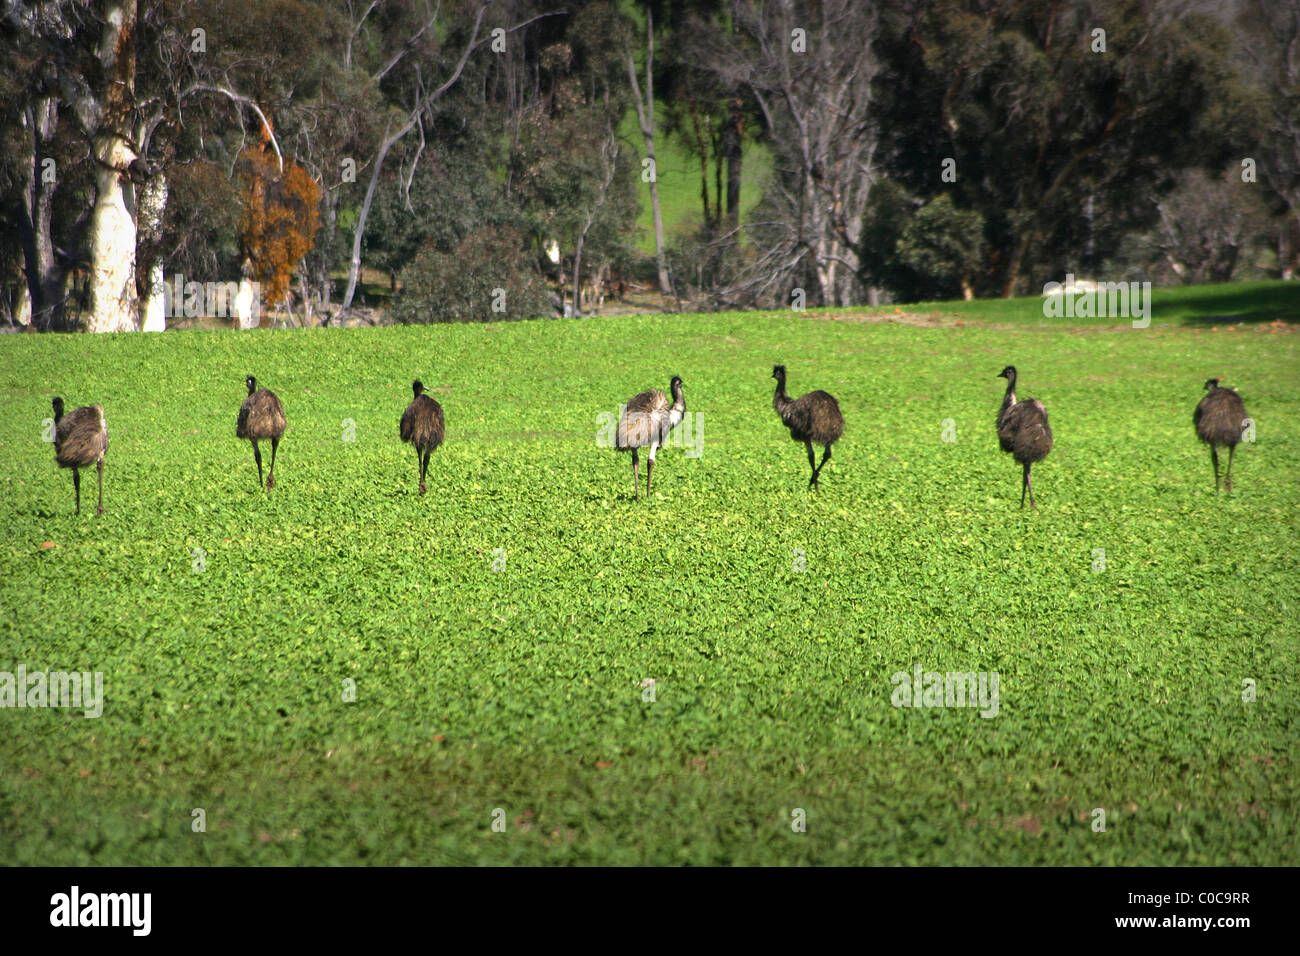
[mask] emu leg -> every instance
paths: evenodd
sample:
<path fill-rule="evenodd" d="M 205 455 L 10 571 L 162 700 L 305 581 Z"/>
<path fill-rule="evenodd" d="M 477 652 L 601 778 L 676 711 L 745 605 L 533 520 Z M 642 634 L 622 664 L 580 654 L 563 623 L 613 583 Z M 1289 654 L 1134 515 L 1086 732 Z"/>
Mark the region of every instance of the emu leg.
<path fill-rule="evenodd" d="M 260 489 L 263 485 L 262 460 L 261 459 L 259 446 L 256 439 L 251 440 L 259 475 L 259 487 Z"/>
<path fill-rule="evenodd" d="M 651 493 L 651 478 L 655 457 L 656 446 L 651 445 L 647 463 L 647 497 L 649 500 Z"/>
<path fill-rule="evenodd" d="M 1219 450 L 1212 445 L 1210 447 L 1210 461 L 1214 462 L 1214 490 L 1219 491 Z"/>
<path fill-rule="evenodd" d="M 79 515 L 79 469 L 73 465 L 74 490 L 76 506 L 75 507 L 75 513 Z"/>
<path fill-rule="evenodd" d="M 634 498 L 639 499 L 639 456 L 637 448 L 632 448 L 632 465 L 634 473 Z"/>
<path fill-rule="evenodd" d="M 99 498 L 96 515 L 100 515 L 104 514 L 102 489 L 103 485 L 103 459 L 97 460 L 98 484 L 98 490 Z"/>
<path fill-rule="evenodd" d="M 816 468 L 812 480 L 813 486 L 819 489 L 819 480 L 820 472 L 826 463 L 831 457 L 831 445 L 827 444 L 824 449 L 824 452 L 821 463 Z"/>
<path fill-rule="evenodd" d="M 420 495 L 423 496 L 426 492 L 426 481 L 427 469 L 432 449 L 426 449 L 421 460 L 420 471 L 420 486 L 419 484 Z"/>
<path fill-rule="evenodd" d="M 268 471 L 266 487 L 269 492 L 274 486 L 274 468 L 277 446 L 278 448 L 278 437 L 272 437 L 272 453 L 270 467 Z"/>
<path fill-rule="evenodd" d="M 1030 497 L 1031 509 L 1034 505 L 1030 483 L 1030 471 L 1031 465 L 1026 462 L 1023 467 L 1022 495 L 1021 506 L 1023 510 L 1026 492 L 1029 492 Z"/>
<path fill-rule="evenodd" d="M 1225 489 L 1229 494 L 1232 490 L 1231 472 L 1233 459 L 1235 452 L 1235 445 L 1229 445 L 1229 461 L 1225 481 Z"/>
<path fill-rule="evenodd" d="M 811 475 L 809 483 L 809 487 L 814 487 L 817 479 L 817 473 L 816 460 L 811 441 L 805 441 L 806 448 L 811 471 Z"/>

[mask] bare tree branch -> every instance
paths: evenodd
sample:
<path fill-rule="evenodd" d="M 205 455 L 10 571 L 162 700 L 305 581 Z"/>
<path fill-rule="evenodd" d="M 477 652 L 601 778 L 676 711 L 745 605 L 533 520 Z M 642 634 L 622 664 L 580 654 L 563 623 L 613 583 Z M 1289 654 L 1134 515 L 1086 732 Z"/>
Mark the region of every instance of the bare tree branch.
<path fill-rule="evenodd" d="M 235 102 L 249 107 L 257 115 L 268 138 L 276 154 L 280 173 L 283 174 L 283 156 L 275 134 L 264 113 L 255 101 L 224 86 L 204 83 L 194 83 L 178 95 L 179 101 L 196 92 L 211 92 L 223 95 Z"/>

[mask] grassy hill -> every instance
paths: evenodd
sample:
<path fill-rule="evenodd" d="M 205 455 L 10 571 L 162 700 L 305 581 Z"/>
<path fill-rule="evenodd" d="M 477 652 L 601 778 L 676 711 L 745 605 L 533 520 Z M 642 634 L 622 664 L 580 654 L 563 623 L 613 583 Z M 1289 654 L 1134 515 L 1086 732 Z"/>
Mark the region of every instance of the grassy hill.
<path fill-rule="evenodd" d="M 657 179 L 666 240 L 670 245 L 675 237 L 691 234 L 703 225 L 703 214 L 700 193 L 700 168 L 698 156 L 687 151 L 676 137 L 669 136 L 658 130 L 655 143 Z M 746 143 L 742 170 L 741 203 L 742 222 L 758 202 L 771 167 L 771 156 L 762 144 Z M 649 184 L 638 179 L 639 214 L 637 220 L 637 248 L 648 256 L 655 253 L 653 214 Z M 644 156 L 644 143 L 635 112 L 627 113 L 619 132 L 621 140 L 638 157 Z M 710 205 L 716 203 L 714 172 L 710 165 L 708 187 Z M 662 118 L 664 105 L 656 106 L 658 119 Z"/>
<path fill-rule="evenodd" d="M 867 312 L 757 313 L 368 329 L 10 337 L 0 340 L 0 579 L 0 669 L 102 671 L 106 701 L 97 720 L 65 709 L 0 709 L 0 847 L 14 864 L 598 863 L 1287 864 L 1298 856 L 1300 354 L 1290 290 L 1265 286 L 1203 289 L 1158 307 L 1151 329 L 1042 320 L 1039 299 Z M 629 458 L 599 444 L 603 412 L 681 374 L 695 445 L 659 454 L 653 499 L 633 501 Z M 104 517 L 72 514 L 71 475 L 57 470 L 41 429 L 56 393 L 73 406 L 102 402 L 110 431 Z M 1019 511 L 1019 468 L 998 449 L 993 427 L 1008 362 L 1020 367 L 1021 393 L 1046 402 L 1057 444 L 1035 473 L 1038 511 Z M 791 442 L 771 407 L 771 366 L 786 363 L 793 395 L 821 387 L 837 395 L 848 426 L 813 495 L 803 448 Z M 1239 386 L 1258 433 L 1236 456 L 1233 494 L 1215 494 L 1208 455 L 1192 433 L 1191 413 L 1209 376 Z M 249 446 L 233 436 L 248 373 L 282 397 L 289 418 L 273 493 L 259 491 Z M 894 707 L 895 675 L 924 671 L 998 674 L 998 709 Z M 448 443 L 433 455 L 426 498 L 396 424 L 418 375 L 446 409 Z M 1230 328 L 1210 315 L 1251 318 Z"/>

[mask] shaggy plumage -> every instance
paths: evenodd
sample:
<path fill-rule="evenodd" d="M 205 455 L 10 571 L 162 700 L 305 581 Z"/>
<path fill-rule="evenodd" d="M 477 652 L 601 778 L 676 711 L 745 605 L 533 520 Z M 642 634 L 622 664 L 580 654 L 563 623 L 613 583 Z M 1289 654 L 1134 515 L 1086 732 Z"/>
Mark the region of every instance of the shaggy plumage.
<path fill-rule="evenodd" d="M 1229 459 L 1225 487 L 1228 492 L 1232 491 L 1231 470 L 1235 447 L 1242 439 L 1248 416 L 1242 400 L 1235 390 L 1219 386 L 1219 379 L 1209 379 L 1204 386 L 1207 392 L 1195 409 L 1194 422 L 1198 437 L 1210 446 L 1217 490 L 1220 484 L 1217 446 L 1222 445 L 1229 449 Z"/>
<path fill-rule="evenodd" d="M 270 491 L 274 486 L 274 464 L 279 441 L 285 429 L 286 421 L 284 409 L 278 397 L 268 389 L 258 389 L 254 376 L 247 376 L 246 381 L 248 396 L 241 405 L 238 419 L 236 437 L 251 440 L 259 475 L 259 487 L 262 487 L 262 463 L 258 441 L 269 439 L 273 445 L 270 467 L 267 473 L 265 488 Z"/>
<path fill-rule="evenodd" d="M 778 381 L 772 405 L 790 432 L 792 440 L 805 444 L 812 473 L 809 484 L 811 488 L 819 490 L 819 474 L 826 463 L 832 456 L 831 447 L 843 434 L 844 420 L 835 398 L 825 391 L 819 390 L 808 393 L 793 401 L 786 392 L 786 368 L 782 365 L 775 365 L 771 376 Z M 816 461 L 813 444 L 824 445 L 824 453 L 820 465 Z"/>
<path fill-rule="evenodd" d="M 399 432 L 402 441 L 413 444 L 416 452 L 419 477 L 419 495 L 426 494 L 425 479 L 430 455 L 444 440 L 445 431 L 443 410 L 438 402 L 424 393 L 425 389 L 421 381 L 415 380 L 412 385 L 414 396 L 413 401 L 407 406 L 400 420 Z"/>
<path fill-rule="evenodd" d="M 1032 463 L 1045 459 L 1054 444 L 1045 405 L 1033 397 L 1017 402 L 1015 391 L 1017 372 L 1014 366 L 1008 366 L 998 375 L 1008 379 L 1004 400 L 997 420 L 997 431 L 1001 448 L 1005 452 L 1010 453 L 1023 467 L 1021 508 L 1024 507 L 1025 494 L 1028 493 L 1031 508 L 1036 507 L 1030 474 Z"/>
<path fill-rule="evenodd" d="M 68 414 L 64 415 L 64 402 L 60 396 L 52 399 L 55 426 L 54 443 L 58 467 L 73 469 L 76 514 L 80 511 L 79 469 L 93 464 L 97 467 L 99 496 L 96 514 L 103 515 L 103 464 L 109 441 L 103 408 L 98 405 L 80 407 Z"/>
<path fill-rule="evenodd" d="M 685 408 L 682 378 L 674 375 L 670 382 L 670 392 L 674 398 L 671 406 L 662 390 L 650 390 L 637 394 L 626 403 L 619 420 L 616 435 L 616 448 L 620 451 L 631 451 L 634 476 L 634 496 L 639 497 L 639 448 L 649 447 L 647 467 L 647 497 L 650 496 L 652 471 L 657 449 L 665 445 L 671 432 L 683 419 Z"/>

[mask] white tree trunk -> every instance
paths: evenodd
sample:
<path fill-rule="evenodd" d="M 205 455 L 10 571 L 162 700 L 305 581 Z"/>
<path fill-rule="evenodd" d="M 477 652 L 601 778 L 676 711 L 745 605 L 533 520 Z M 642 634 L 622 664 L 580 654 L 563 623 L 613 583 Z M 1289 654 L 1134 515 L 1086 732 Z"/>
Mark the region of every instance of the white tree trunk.
<path fill-rule="evenodd" d="M 138 327 L 138 297 L 135 283 L 137 230 L 134 215 L 134 188 L 127 177 L 128 166 L 138 157 L 128 138 L 134 95 L 135 62 L 134 43 L 137 10 L 135 0 L 118 0 L 103 5 L 104 26 L 98 54 L 104 84 L 99 102 L 80 104 L 86 116 L 98 113 L 98 122 L 86 122 L 87 128 L 98 127 L 93 139 L 93 152 L 97 165 L 96 180 L 97 194 L 88 232 L 91 253 L 89 330 L 93 332 L 135 331 Z"/>
<path fill-rule="evenodd" d="M 161 232 L 169 191 L 166 177 L 160 172 L 151 177 L 140 191 L 137 207 L 139 222 L 140 239 L 147 240 L 150 245 L 155 244 Z M 142 331 L 162 331 L 166 330 L 165 267 L 161 258 L 156 256 L 149 266 L 147 299 Z"/>
<path fill-rule="evenodd" d="M 98 138 L 95 151 L 101 165 L 96 177 L 97 196 L 91 219 L 89 241 L 91 251 L 89 332 L 135 331 L 137 327 L 138 299 L 135 285 L 136 223 L 127 205 L 127 196 L 123 184 L 123 172 L 136 157 L 121 136 L 107 134 Z"/>
<path fill-rule="evenodd" d="M 20 282 L 17 287 L 18 297 L 14 314 L 14 318 L 17 324 L 25 327 L 31 325 L 32 309 L 30 292 L 25 282 Z"/>
<path fill-rule="evenodd" d="M 148 298 L 146 303 L 142 331 L 149 332 L 160 332 L 166 330 L 166 301 L 164 291 L 165 278 L 163 264 L 159 261 L 154 263 L 150 270 L 149 277 L 149 291 Z"/>
<path fill-rule="evenodd" d="M 261 315 L 260 302 L 260 287 L 251 280 L 251 264 L 246 260 L 243 266 L 242 275 L 236 300 L 236 310 L 238 318 L 237 328 L 244 330 L 257 328 L 260 324 Z"/>

